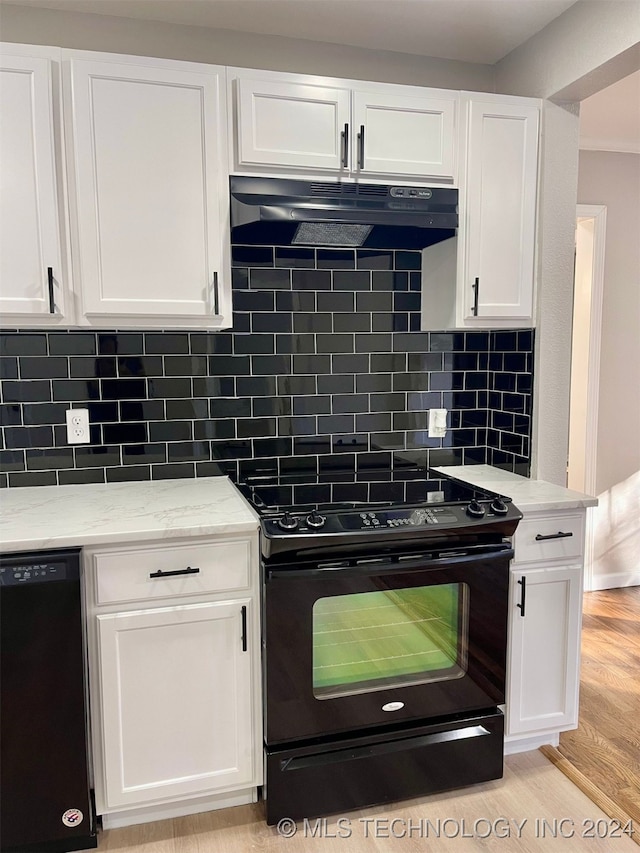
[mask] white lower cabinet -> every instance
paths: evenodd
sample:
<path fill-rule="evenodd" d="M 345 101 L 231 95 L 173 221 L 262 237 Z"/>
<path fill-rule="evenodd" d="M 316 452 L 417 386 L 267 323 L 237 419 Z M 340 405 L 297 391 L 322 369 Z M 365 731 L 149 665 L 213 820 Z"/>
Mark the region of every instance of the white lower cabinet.
<path fill-rule="evenodd" d="M 545 742 L 554 742 L 559 732 L 575 728 L 578 720 L 580 642 L 583 580 L 584 509 L 573 512 L 555 513 L 535 513 L 525 516 L 515 535 L 515 559 L 512 565 L 509 624 L 510 637 L 508 661 L 506 742 L 525 738 L 543 738 Z"/>
<path fill-rule="evenodd" d="M 546 730 L 561 731 L 577 726 L 581 608 L 582 566 L 521 571 L 514 570 L 512 588 L 511 615 L 511 657 L 507 707 L 507 734 L 522 734 Z M 519 608 L 524 595 L 524 612 Z"/>
<path fill-rule="evenodd" d="M 135 823 L 145 819 L 140 810 L 152 806 L 154 819 L 162 815 L 161 807 L 186 802 L 197 799 L 246 790 L 248 802 L 255 798 L 257 785 L 261 783 L 261 765 L 259 649 L 255 580 L 257 568 L 241 564 L 256 556 L 257 539 L 228 539 L 224 548 L 218 538 L 162 547 L 158 542 L 144 548 L 97 549 L 85 552 L 87 588 L 91 717 L 97 813 L 111 815 L 136 809 Z M 119 603 L 98 604 L 105 588 L 109 586 Z M 145 574 L 148 589 L 146 603 L 144 585 L 122 570 L 130 564 L 131 576 Z M 216 591 L 213 567 L 218 562 L 221 591 Z M 233 581 L 233 572 L 241 589 L 223 592 Z M 236 555 L 232 567 L 224 565 L 229 553 Z M 199 576 L 201 563 L 208 573 L 205 583 Z"/>
<path fill-rule="evenodd" d="M 251 604 L 247 598 L 231 602 L 206 603 L 98 616 L 98 631 L 106 804 L 109 808 L 189 795 L 251 783 L 253 774 L 251 694 L 251 664 L 242 627 Z"/>

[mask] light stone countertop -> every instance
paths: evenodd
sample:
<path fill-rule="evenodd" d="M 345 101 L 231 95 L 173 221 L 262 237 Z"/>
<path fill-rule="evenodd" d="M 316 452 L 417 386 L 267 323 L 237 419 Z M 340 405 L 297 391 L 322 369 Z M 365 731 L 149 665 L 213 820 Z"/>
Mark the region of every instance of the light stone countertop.
<path fill-rule="evenodd" d="M 532 480 L 492 466 L 479 464 L 481 465 L 468 465 L 435 467 L 434 470 L 479 487 L 510 497 L 518 508 L 524 512 L 581 508 L 596 506 L 598 502 L 597 498 L 540 480 Z"/>
<path fill-rule="evenodd" d="M 227 478 L 220 477 L 83 485 L 53 486 L 3 489 L 0 495 L 0 549 L 4 552 L 138 542 L 196 536 L 249 532 L 259 529 L 258 516 Z"/>

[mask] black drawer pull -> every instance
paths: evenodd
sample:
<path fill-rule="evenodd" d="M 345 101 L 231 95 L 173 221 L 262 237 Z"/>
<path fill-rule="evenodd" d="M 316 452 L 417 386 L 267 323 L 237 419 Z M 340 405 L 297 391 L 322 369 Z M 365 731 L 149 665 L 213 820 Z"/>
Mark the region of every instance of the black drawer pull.
<path fill-rule="evenodd" d="M 163 578 L 175 576 L 181 576 L 185 575 L 198 574 L 200 571 L 200 569 L 196 567 L 187 567 L 186 569 L 169 571 L 165 571 L 159 570 L 155 572 L 150 573 L 149 578 Z"/>
<path fill-rule="evenodd" d="M 558 539 L 573 537 L 573 532 L 557 532 L 559 533 L 549 535 L 545 535 L 537 534 L 535 538 L 536 541 L 542 541 Z"/>
<path fill-rule="evenodd" d="M 524 576 L 518 580 L 518 583 L 521 587 L 521 593 L 520 602 L 516 605 L 521 611 L 521 617 L 525 617 L 526 595 L 526 576 Z"/>

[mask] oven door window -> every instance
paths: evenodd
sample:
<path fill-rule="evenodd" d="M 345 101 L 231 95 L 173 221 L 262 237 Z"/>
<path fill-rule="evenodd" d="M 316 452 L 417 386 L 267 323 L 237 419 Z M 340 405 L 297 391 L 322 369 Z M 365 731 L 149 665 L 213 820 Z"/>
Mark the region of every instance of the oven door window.
<path fill-rule="evenodd" d="M 451 583 L 409 588 L 350 594 L 320 598 L 313 604 L 313 694 L 318 699 L 326 699 L 401 686 L 462 678 L 466 671 L 468 632 L 468 586 L 464 583 Z"/>

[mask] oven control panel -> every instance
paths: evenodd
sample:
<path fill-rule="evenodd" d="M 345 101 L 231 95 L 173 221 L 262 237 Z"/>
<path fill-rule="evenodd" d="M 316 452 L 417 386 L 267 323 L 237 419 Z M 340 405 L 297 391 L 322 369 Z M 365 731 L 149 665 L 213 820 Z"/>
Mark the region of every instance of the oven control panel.
<path fill-rule="evenodd" d="M 341 516 L 340 521 L 344 528 L 350 530 L 385 528 L 416 527 L 428 525 L 443 524 L 448 525 L 455 524 L 462 520 L 456 513 L 454 508 L 448 507 L 440 508 L 423 508 L 408 510 L 370 511 Z"/>
<path fill-rule="evenodd" d="M 488 524 L 499 523 L 503 518 L 511 522 L 518 511 L 511 512 L 510 505 L 494 499 L 489 505 L 488 501 L 467 504 L 381 509 L 366 508 L 350 511 L 338 511 L 310 509 L 303 511 L 290 510 L 262 519 L 262 532 L 271 539 L 288 540 L 296 537 L 323 536 L 346 537 L 350 534 L 378 533 L 399 531 L 414 532 L 430 530 L 434 532 L 467 528 L 475 523 Z"/>

